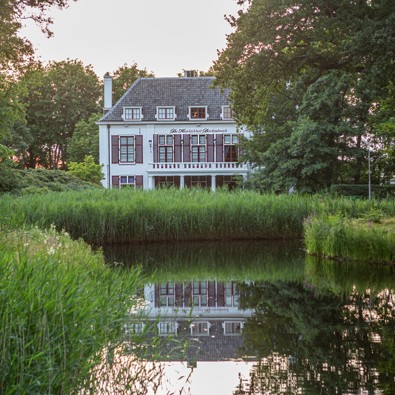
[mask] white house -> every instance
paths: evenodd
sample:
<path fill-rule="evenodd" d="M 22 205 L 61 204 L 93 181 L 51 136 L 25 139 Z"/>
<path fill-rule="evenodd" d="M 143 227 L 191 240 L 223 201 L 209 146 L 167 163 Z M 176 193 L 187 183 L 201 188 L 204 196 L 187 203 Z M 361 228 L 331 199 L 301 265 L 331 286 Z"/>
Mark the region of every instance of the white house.
<path fill-rule="evenodd" d="M 138 79 L 115 105 L 112 105 L 112 78 L 106 74 L 104 78 L 104 116 L 98 121 L 100 136 L 100 163 L 104 165 L 105 178 L 102 182 L 106 188 L 118 188 L 126 186 L 136 188 L 152 189 L 159 186 L 172 185 L 181 188 L 197 186 L 211 189 L 215 192 L 216 187 L 232 186 L 236 177 L 246 178 L 249 171 L 248 164 L 239 163 L 239 134 L 228 100 L 229 91 L 213 86 L 214 77 L 148 78 Z M 244 136 L 248 137 L 248 131 L 243 131 Z"/>

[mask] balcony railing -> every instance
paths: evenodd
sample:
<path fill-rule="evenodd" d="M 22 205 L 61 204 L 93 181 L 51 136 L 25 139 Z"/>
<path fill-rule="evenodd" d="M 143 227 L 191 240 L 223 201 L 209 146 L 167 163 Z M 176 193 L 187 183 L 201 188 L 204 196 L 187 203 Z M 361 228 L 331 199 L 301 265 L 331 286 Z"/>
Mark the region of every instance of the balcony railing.
<path fill-rule="evenodd" d="M 166 163 L 150 163 L 148 171 L 179 172 L 192 172 L 197 170 L 206 172 L 227 171 L 231 170 L 238 171 L 248 171 L 248 165 L 243 163 L 231 162 L 170 162 Z"/>

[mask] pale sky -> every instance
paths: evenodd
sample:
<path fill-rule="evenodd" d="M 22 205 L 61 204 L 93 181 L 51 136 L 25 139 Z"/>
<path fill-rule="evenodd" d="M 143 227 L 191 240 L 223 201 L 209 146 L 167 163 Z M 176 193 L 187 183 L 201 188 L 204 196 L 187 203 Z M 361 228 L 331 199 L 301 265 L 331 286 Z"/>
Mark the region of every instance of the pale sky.
<path fill-rule="evenodd" d="M 22 32 L 33 44 L 37 56 L 44 62 L 71 59 L 79 59 L 86 65 L 91 64 L 99 77 L 103 76 L 107 71 L 111 73 L 124 64 L 130 65 L 136 62 L 139 68 L 154 72 L 157 77 L 174 77 L 184 69 L 207 71 L 217 57 L 217 51 L 226 47 L 226 35 L 233 31 L 223 15 L 236 15 L 239 8 L 235 0 L 141 0 L 79 0 L 75 3 L 71 3 L 69 8 L 60 11 L 55 9 L 51 12 L 54 22 L 51 28 L 55 36 L 49 39 L 34 24 L 29 24 Z"/>

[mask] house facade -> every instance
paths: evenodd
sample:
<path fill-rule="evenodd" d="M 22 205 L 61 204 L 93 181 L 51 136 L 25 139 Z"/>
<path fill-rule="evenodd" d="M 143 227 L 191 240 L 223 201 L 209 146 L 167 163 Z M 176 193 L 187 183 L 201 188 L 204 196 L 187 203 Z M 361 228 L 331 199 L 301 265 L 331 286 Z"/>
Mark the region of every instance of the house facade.
<path fill-rule="evenodd" d="M 126 92 L 116 104 L 112 105 L 112 79 L 107 74 L 104 78 L 104 116 L 98 121 L 100 137 L 100 159 L 105 177 L 101 183 L 107 188 L 116 188 L 127 187 L 149 189 L 165 186 L 173 186 L 179 188 L 194 187 L 209 188 L 214 191 L 219 187 L 231 187 L 240 179 L 246 179 L 249 172 L 249 165 L 239 162 L 240 151 L 239 147 L 240 135 L 249 136 L 248 130 L 238 131 L 228 100 L 229 90 L 213 87 L 215 77 L 145 78 L 138 79 Z"/>

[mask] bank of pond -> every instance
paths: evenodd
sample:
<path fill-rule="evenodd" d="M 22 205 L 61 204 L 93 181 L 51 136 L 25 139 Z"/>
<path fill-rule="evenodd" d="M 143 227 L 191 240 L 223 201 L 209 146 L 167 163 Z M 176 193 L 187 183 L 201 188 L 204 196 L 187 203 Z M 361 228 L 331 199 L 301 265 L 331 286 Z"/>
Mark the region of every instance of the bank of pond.
<path fill-rule="evenodd" d="M 97 190 L 44 193 L 17 197 L 3 195 L 0 201 L 0 224 L 14 228 L 31 225 L 44 229 L 53 226 L 58 230 L 64 230 L 76 239 L 80 238 L 93 245 L 171 241 L 216 240 L 292 240 L 305 238 L 309 252 L 330 257 L 387 262 L 393 262 L 395 254 L 395 237 L 394 233 L 395 199 L 367 200 L 322 196 L 261 194 L 249 191 L 219 191 L 215 193 L 199 190 L 163 190 L 147 191 L 123 189 L 119 190 Z M 387 228 L 378 224 L 383 221 L 388 223 Z M 361 222 L 370 225 L 364 227 Z"/>

